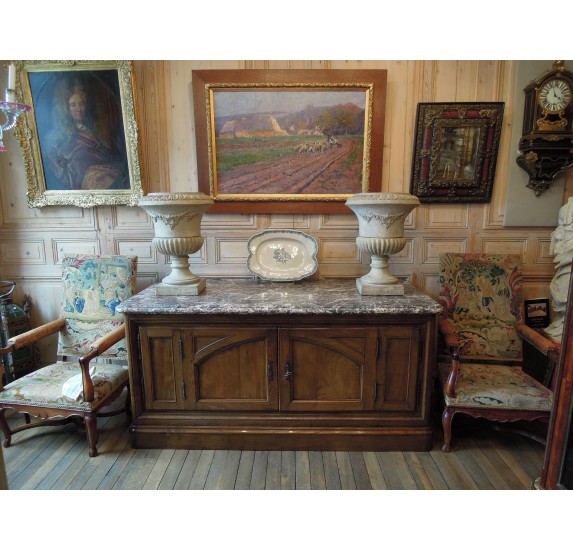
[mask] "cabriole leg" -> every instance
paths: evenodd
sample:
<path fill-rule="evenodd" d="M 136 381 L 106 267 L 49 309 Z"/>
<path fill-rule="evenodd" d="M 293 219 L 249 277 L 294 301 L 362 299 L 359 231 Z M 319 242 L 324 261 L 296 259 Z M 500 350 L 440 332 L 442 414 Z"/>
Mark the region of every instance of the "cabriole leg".
<path fill-rule="evenodd" d="M 455 413 L 446 409 L 445 409 L 442 416 L 443 434 L 444 440 L 442 448 L 442 452 L 449 452 L 450 449 L 451 437 L 452 420 Z"/>

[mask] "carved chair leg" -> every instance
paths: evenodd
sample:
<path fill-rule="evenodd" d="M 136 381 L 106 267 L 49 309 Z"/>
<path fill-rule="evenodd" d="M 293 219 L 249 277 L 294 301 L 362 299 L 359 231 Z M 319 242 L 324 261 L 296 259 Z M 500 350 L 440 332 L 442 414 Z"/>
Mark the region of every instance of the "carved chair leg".
<path fill-rule="evenodd" d="M 97 448 L 97 444 L 99 437 L 97 427 L 97 415 L 89 413 L 91 414 L 85 414 L 84 417 L 86 432 L 88 441 L 89 451 L 89 456 L 94 457 L 98 456 Z"/>
<path fill-rule="evenodd" d="M 131 387 L 127 386 L 127 393 L 125 403 L 125 412 L 128 417 L 132 417 L 131 405 L 131 401 L 130 388 Z"/>
<path fill-rule="evenodd" d="M 445 409 L 442 416 L 442 421 L 444 441 L 443 443 L 442 450 L 444 452 L 449 452 L 450 449 L 451 437 L 452 422 L 455 412 Z"/>
<path fill-rule="evenodd" d="M 8 448 L 11 444 L 11 435 L 12 433 L 8 424 L 5 417 L 5 409 L 0 409 L 0 428 L 1 428 L 5 438 L 4 443 L 4 447 Z"/>

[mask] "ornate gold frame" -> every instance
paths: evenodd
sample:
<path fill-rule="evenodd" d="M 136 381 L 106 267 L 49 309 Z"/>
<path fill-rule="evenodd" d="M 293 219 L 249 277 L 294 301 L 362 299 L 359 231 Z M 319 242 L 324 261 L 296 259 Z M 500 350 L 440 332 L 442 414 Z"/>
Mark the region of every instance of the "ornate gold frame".
<path fill-rule="evenodd" d="M 215 202 L 208 212 L 293 213 L 307 212 L 314 213 L 350 213 L 344 202 L 354 191 L 347 194 L 259 193 L 225 194 L 219 192 L 218 183 L 215 125 L 214 93 L 218 91 L 319 91 L 364 91 L 366 98 L 363 143 L 361 192 L 375 192 L 380 190 L 382 174 L 382 161 L 386 88 L 386 70 L 314 70 L 210 70 L 192 71 L 199 190 L 212 196 Z"/>
<path fill-rule="evenodd" d="M 135 206 L 143 195 L 140 161 L 140 152 L 139 135 L 135 115 L 135 87 L 132 62 L 127 61 L 16 61 L 19 84 L 18 89 L 19 101 L 32 106 L 32 111 L 21 117 L 15 133 L 23 153 L 28 185 L 27 194 L 29 207 L 35 207 L 71 205 L 86 208 L 102 205 L 122 205 Z M 30 73 L 55 73 L 83 70 L 87 75 L 99 71 L 116 71 L 118 82 L 125 148 L 123 159 L 127 165 L 128 177 L 124 189 L 122 184 L 120 189 L 48 189 L 42 158 L 43 152 L 37 122 L 40 115 L 47 116 L 46 100 L 39 94 L 49 91 L 32 91 L 30 83 Z"/>
<path fill-rule="evenodd" d="M 491 198 L 503 117 L 504 103 L 498 102 L 479 103 L 471 102 L 468 103 L 418 103 L 410 193 L 418 197 L 422 203 L 477 202 L 489 202 Z"/>

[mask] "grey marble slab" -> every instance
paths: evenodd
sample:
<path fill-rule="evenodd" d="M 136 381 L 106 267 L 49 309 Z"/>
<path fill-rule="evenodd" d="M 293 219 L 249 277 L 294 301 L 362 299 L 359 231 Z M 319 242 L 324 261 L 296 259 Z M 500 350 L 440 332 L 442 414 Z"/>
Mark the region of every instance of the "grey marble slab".
<path fill-rule="evenodd" d="M 405 283 L 405 296 L 362 296 L 357 292 L 355 279 L 331 279 L 316 281 L 302 281 L 294 283 L 262 282 L 252 279 L 206 279 L 206 291 L 198 296 L 157 296 L 153 285 L 135 295 L 118 306 L 117 311 L 126 314 L 229 314 L 240 315 L 263 314 L 330 315 L 385 314 L 391 315 L 416 314 L 437 314 L 441 309 L 437 302 L 411 285 Z"/>

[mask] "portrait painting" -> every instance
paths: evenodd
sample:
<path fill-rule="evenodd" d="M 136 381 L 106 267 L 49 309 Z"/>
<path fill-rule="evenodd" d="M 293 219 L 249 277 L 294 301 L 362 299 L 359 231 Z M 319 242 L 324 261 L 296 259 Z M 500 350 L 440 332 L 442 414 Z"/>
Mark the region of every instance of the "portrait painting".
<path fill-rule="evenodd" d="M 254 211 L 259 212 L 314 211 L 333 211 L 352 194 L 378 190 L 380 185 L 385 87 L 385 71 L 294 71 L 193 71 L 193 77 L 200 190 L 213 196 L 216 206 L 209 211 Z"/>
<path fill-rule="evenodd" d="M 55 65 L 51 62 L 24 63 L 21 79 L 23 92 L 33 109 L 27 121 L 30 133 L 19 133 L 19 141 L 29 162 L 28 178 L 30 206 L 39 206 L 71 204 L 86 207 L 101 204 L 134 204 L 141 191 L 137 137 L 133 107 L 131 66 L 126 62 L 61 62 Z"/>

